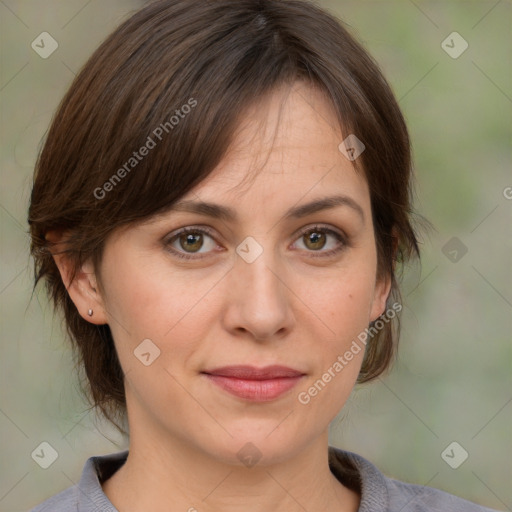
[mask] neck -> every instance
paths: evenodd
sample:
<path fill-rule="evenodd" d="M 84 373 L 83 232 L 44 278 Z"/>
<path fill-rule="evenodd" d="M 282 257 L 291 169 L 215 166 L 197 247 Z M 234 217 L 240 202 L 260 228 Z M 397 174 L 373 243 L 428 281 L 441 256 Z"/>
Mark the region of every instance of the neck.
<path fill-rule="evenodd" d="M 328 463 L 328 437 L 326 432 L 312 443 L 287 460 L 263 466 L 256 465 L 249 467 L 228 464 L 203 452 L 181 439 L 162 441 L 156 437 L 132 431 L 129 456 L 125 464 L 108 480 L 103 485 L 104 492 L 119 512 L 128 512 L 136 510 L 206 512 L 234 512 L 243 508 L 247 512 L 305 512 L 357 512 L 359 505 L 359 495 L 341 484 L 331 472 Z"/>

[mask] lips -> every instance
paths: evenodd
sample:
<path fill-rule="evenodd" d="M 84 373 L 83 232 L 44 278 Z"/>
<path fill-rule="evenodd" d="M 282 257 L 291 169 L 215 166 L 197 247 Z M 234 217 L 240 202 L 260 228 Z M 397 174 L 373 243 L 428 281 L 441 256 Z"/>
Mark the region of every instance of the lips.
<path fill-rule="evenodd" d="M 260 369 L 250 366 L 228 366 L 211 370 L 205 371 L 206 374 L 249 380 L 264 380 L 281 378 L 296 377 L 303 375 L 302 372 L 287 367 L 274 365 L 275 366 L 268 366 Z"/>
<path fill-rule="evenodd" d="M 305 374 L 297 370 L 288 367 L 275 365 L 259 368 L 249 366 L 242 365 L 238 366 L 229 366 L 206 371 L 202 372 L 209 380 L 224 390 L 231 394 L 247 400 L 263 402 L 273 400 L 284 394 L 296 385 Z"/>

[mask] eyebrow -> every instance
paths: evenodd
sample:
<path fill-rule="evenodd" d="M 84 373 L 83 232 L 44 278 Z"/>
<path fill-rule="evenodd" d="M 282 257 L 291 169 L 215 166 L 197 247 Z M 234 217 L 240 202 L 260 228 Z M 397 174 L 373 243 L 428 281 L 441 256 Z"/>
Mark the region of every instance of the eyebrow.
<path fill-rule="evenodd" d="M 350 208 L 358 213 L 364 224 L 365 220 L 365 216 L 363 208 L 351 197 L 344 195 L 336 195 L 318 199 L 303 205 L 293 207 L 285 213 L 284 219 L 297 218 L 301 218 L 323 210 L 330 209 L 341 206 L 345 206 Z M 174 204 L 168 211 L 178 211 L 201 214 L 226 221 L 237 221 L 237 216 L 236 211 L 229 207 L 209 202 L 186 200 L 181 200 Z"/>

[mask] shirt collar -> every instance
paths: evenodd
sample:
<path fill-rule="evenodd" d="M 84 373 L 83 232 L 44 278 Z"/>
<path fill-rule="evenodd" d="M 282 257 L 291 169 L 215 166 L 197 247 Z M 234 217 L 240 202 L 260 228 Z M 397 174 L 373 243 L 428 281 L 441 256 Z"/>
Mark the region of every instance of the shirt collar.
<path fill-rule="evenodd" d="M 358 512 L 384 512 L 388 510 L 389 499 L 385 477 L 373 464 L 359 455 L 329 446 L 329 467 L 336 478 L 344 485 L 361 493 L 361 500 Z M 107 479 L 125 463 L 129 452 L 124 451 L 102 456 L 95 456 L 88 459 L 85 463 L 79 484 L 76 488 L 78 508 L 78 512 L 118 512 L 103 491 L 100 483 Z"/>

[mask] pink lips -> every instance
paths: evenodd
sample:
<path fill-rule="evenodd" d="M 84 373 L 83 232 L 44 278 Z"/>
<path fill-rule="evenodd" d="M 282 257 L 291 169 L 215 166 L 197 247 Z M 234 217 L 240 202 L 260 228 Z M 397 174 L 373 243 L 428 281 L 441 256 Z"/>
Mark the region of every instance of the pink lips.
<path fill-rule="evenodd" d="M 269 401 L 275 399 L 295 386 L 304 375 L 304 373 L 298 371 L 287 367 L 274 365 L 261 368 L 257 368 L 249 366 L 229 366 L 201 372 L 214 383 L 226 391 L 241 398 L 254 401 Z"/>

